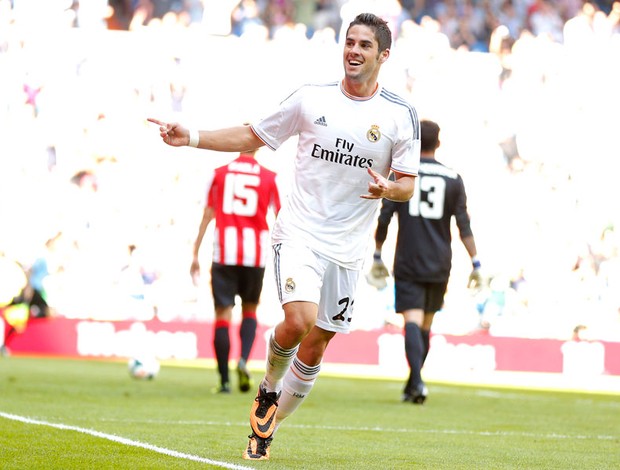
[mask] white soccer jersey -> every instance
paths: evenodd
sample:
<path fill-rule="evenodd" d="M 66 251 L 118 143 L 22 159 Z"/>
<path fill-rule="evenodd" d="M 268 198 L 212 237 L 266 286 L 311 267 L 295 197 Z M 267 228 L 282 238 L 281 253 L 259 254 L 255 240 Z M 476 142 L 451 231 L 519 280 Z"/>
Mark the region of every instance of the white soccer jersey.
<path fill-rule="evenodd" d="M 303 86 L 281 103 L 278 109 L 253 126 L 254 133 L 270 147 L 276 149 L 291 136 L 299 135 L 293 184 L 287 200 L 279 214 L 272 232 L 273 243 L 302 240 L 312 249 L 342 266 L 352 269 L 361 269 L 380 201 L 364 199 L 359 196 L 368 193 L 368 183 L 372 180 L 367 171 L 368 166 L 387 178 L 390 170 L 411 175 L 417 175 L 420 155 L 419 122 L 415 109 L 402 98 L 380 87 L 372 97 L 360 99 L 347 94 L 340 83 Z"/>

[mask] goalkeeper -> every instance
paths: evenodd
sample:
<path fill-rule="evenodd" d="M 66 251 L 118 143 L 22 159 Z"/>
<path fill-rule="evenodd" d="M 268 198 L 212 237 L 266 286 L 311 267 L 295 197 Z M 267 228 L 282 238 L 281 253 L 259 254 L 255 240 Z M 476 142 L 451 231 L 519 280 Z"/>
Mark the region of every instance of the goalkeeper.
<path fill-rule="evenodd" d="M 426 400 L 428 391 L 421 377 L 421 370 L 429 350 L 429 337 L 434 314 L 442 308 L 450 274 L 452 261 L 451 238 L 451 220 L 454 215 L 461 239 L 472 261 L 472 271 L 469 277 L 469 288 L 479 288 L 481 283 L 480 264 L 467 210 L 467 198 L 462 178 L 458 173 L 435 159 L 435 151 L 440 145 L 438 124 L 428 120 L 421 120 L 421 155 L 419 175 L 413 197 L 408 202 L 397 202 L 384 199 L 376 228 L 374 261 L 367 278 L 371 285 L 382 288 L 389 273 L 381 258 L 381 249 L 387 235 L 388 227 L 394 213 L 398 214 L 398 228 L 394 264 L 395 310 L 404 316 L 404 333 L 406 358 L 410 368 L 410 374 L 404 389 L 403 401 L 421 404 Z"/>

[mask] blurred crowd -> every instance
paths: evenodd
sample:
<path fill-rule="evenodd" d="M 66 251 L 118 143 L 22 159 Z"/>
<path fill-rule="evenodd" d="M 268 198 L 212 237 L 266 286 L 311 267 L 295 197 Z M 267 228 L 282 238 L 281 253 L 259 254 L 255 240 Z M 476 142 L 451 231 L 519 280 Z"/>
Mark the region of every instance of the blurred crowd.
<path fill-rule="evenodd" d="M 400 35 L 403 23 L 410 21 L 420 24 L 434 20 L 439 31 L 447 37 L 452 48 L 464 48 L 471 51 L 490 52 L 498 34 L 504 42 L 510 45 L 525 33 L 536 36 L 545 35 L 560 43 L 565 42 L 566 24 L 571 21 L 571 28 L 588 26 L 592 29 L 618 28 L 618 4 L 612 0 L 470 0 L 81 0 L 4 0 L 5 10 L 12 8 L 12 17 L 26 24 L 37 22 L 36 16 L 43 16 L 46 22 L 52 19 L 47 13 L 54 16 L 56 20 L 72 27 L 133 31 L 155 23 L 176 23 L 184 27 L 200 25 L 212 34 L 241 36 L 245 34 L 266 34 L 271 40 L 282 32 L 294 29 L 301 30 L 308 39 L 328 29 L 333 30 L 337 40 L 356 11 L 374 11 L 390 22 L 395 38 Z"/>
<path fill-rule="evenodd" d="M 620 340 L 620 199 L 613 171 L 618 154 L 617 111 L 620 107 L 620 3 L 561 0 L 459 0 L 415 2 L 367 1 L 87 0 L 0 0 L 0 256 L 18 264 L 40 291 L 52 314 L 73 318 L 126 319 L 210 319 L 213 313 L 207 278 L 198 289 L 190 279 L 191 249 L 202 213 L 205 173 L 233 157 L 213 152 L 206 156 L 191 148 L 167 149 L 145 117 L 152 116 L 205 128 L 250 121 L 303 83 L 341 77 L 339 40 L 342 27 L 360 10 L 374 11 L 389 20 L 395 35 L 392 55 L 383 70 L 382 83 L 409 97 L 421 116 L 441 123 L 443 140 L 437 158 L 460 171 L 467 185 L 472 222 L 489 283 L 477 293 L 466 290 L 468 259 L 455 245 L 455 263 L 445 307 L 434 323 L 438 331 L 462 333 L 478 328 L 500 335 Z M 391 296 L 361 284 L 357 328 L 378 327 L 389 314 Z M 257 159 L 280 173 L 286 188 L 291 147 L 260 151 Z M 281 310 L 267 282 L 258 320 L 275 325 Z"/>
<path fill-rule="evenodd" d="M 579 17 L 597 27 L 605 27 L 603 17 L 608 16 L 617 24 L 618 11 L 614 11 L 613 0 L 593 0 L 589 2 L 576 0 L 239 0 L 110 0 L 105 18 L 105 26 L 110 29 L 134 30 L 154 21 L 165 21 L 174 16 L 184 25 L 203 24 L 215 34 L 232 34 L 238 36 L 258 30 L 272 39 L 282 30 L 301 27 L 308 38 L 328 28 L 335 32 L 337 39 L 356 11 L 372 10 L 388 20 L 397 38 L 403 22 L 412 21 L 418 24 L 430 20 L 436 21 L 439 29 L 449 40 L 451 47 L 484 52 L 489 51 L 494 33 L 500 28 L 501 35 L 510 45 L 525 32 L 535 35 L 547 35 L 555 41 L 564 42 L 564 26 L 569 20 Z M 75 24 L 80 24 L 80 3 L 94 3 L 74 1 L 72 6 L 77 11 Z"/>

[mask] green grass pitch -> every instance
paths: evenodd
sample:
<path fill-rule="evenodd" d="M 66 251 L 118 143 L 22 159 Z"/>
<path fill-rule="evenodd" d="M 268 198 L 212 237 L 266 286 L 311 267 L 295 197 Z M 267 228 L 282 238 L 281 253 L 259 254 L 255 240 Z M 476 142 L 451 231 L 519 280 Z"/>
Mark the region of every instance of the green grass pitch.
<path fill-rule="evenodd" d="M 255 391 L 243 394 L 235 389 L 230 396 L 214 395 L 210 391 L 218 381 L 211 367 L 180 367 L 165 362 L 158 377 L 150 382 L 130 379 L 124 362 L 18 357 L 0 359 L 0 469 L 188 469 L 221 468 L 315 469 L 615 469 L 620 468 L 620 396 L 613 395 L 466 386 L 429 383 L 429 400 L 422 406 L 400 402 L 402 383 L 391 380 L 351 379 L 322 374 L 304 405 L 281 427 L 272 444 L 270 462 L 247 462 L 240 457 L 249 433 L 248 414 Z"/>

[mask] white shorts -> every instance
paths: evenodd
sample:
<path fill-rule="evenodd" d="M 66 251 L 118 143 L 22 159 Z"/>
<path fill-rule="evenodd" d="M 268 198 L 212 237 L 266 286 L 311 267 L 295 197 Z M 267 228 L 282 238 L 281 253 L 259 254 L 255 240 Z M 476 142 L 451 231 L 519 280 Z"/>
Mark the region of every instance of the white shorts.
<path fill-rule="evenodd" d="M 279 298 L 282 305 L 294 301 L 303 301 L 312 302 L 318 305 L 318 312 L 316 325 L 327 331 L 342 333 L 349 333 L 353 312 L 354 297 L 356 290 L 360 271 L 345 268 L 313 251 L 304 245 L 279 243 L 273 245 L 273 255 L 275 280 Z"/>

